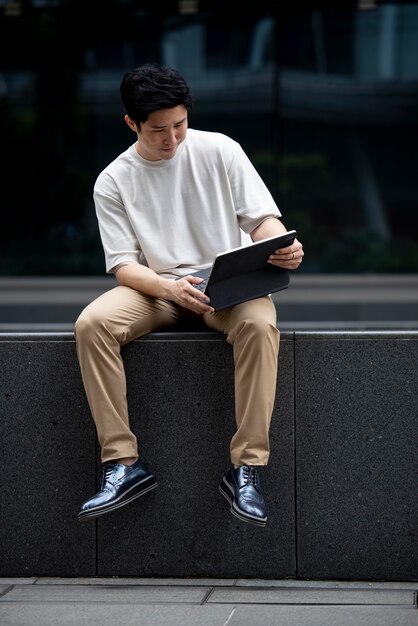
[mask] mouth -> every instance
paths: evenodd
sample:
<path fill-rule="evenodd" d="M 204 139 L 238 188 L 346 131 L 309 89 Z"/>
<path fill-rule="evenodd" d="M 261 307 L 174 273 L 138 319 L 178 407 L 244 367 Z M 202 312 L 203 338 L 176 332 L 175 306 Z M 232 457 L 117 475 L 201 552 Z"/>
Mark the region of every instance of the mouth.
<path fill-rule="evenodd" d="M 175 155 L 177 150 L 177 146 L 173 146 L 171 147 L 162 147 L 161 150 L 160 154 L 165 157 L 171 158 Z"/>

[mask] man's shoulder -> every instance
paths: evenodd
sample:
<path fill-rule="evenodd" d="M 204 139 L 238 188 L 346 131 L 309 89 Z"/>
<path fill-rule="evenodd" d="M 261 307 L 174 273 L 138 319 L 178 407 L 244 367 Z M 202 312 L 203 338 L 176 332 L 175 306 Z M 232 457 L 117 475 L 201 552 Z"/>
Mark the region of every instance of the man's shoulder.
<path fill-rule="evenodd" d="M 188 131 L 188 144 L 195 149 L 201 149 L 203 150 L 212 149 L 216 151 L 233 150 L 237 149 L 239 145 L 236 141 L 229 136 L 220 132 L 200 130 L 199 129 L 189 128 Z"/>
<path fill-rule="evenodd" d="M 133 155 L 134 145 L 132 145 L 126 150 L 121 153 L 105 167 L 98 175 L 96 180 L 96 184 L 106 178 L 110 177 L 117 176 L 119 171 L 124 171 L 129 163 L 133 163 L 134 159 Z"/>
<path fill-rule="evenodd" d="M 215 143 L 222 142 L 231 143 L 237 143 L 231 137 L 223 133 L 215 131 L 210 131 L 193 128 L 188 128 L 188 135 L 195 139 L 204 140 Z"/>

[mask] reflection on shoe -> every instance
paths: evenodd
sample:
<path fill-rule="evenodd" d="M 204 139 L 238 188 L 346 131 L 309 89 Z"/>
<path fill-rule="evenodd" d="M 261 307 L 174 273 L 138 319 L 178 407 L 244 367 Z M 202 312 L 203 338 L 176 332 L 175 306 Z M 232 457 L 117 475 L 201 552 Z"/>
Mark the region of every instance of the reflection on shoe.
<path fill-rule="evenodd" d="M 250 523 L 261 526 L 266 526 L 267 518 L 266 508 L 261 490 L 260 481 L 257 468 L 253 466 L 244 465 L 235 469 L 232 465 L 224 476 L 220 485 L 219 489 L 222 494 L 231 504 L 231 513 L 241 520 Z"/>
<path fill-rule="evenodd" d="M 79 521 L 85 521 L 96 518 L 128 504 L 137 498 L 157 487 L 157 483 L 154 476 L 150 473 L 147 467 L 140 458 L 133 465 L 129 466 L 118 463 L 111 462 L 104 464 L 100 489 L 97 494 L 82 504 L 78 516 Z"/>

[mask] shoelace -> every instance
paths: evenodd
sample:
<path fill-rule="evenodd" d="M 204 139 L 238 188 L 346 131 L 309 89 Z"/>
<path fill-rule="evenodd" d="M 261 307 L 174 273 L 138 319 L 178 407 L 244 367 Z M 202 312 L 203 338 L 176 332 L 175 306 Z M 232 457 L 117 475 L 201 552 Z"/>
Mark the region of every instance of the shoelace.
<path fill-rule="evenodd" d="M 257 490 L 258 488 L 258 475 L 256 470 L 254 467 L 246 466 L 245 466 L 243 471 L 244 477 L 246 481 L 247 484 L 251 483 Z"/>
<path fill-rule="evenodd" d="M 116 464 L 106 464 L 103 475 L 102 480 L 101 489 L 103 489 L 108 481 L 109 478 L 114 469 L 115 465 Z"/>

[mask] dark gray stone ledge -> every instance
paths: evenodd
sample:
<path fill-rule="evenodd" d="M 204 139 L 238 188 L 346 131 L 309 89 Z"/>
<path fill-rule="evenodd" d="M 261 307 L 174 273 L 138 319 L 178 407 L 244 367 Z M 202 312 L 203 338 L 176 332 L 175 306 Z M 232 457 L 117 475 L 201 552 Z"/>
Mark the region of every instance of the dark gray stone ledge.
<path fill-rule="evenodd" d="M 264 530 L 236 521 L 218 492 L 218 482 L 229 461 L 228 446 L 234 427 L 233 351 L 220 332 L 192 332 L 153 333 L 124 347 L 132 428 L 139 435 L 145 456 L 161 486 L 139 502 L 97 521 L 82 526 L 76 519 L 80 503 L 96 491 L 100 467 L 96 439 L 79 372 L 73 332 L 0 333 L 0 458 L 9 480 L 3 480 L 0 513 L 0 576 L 77 576 L 190 577 L 398 581 L 416 580 L 418 569 L 417 503 L 416 488 L 418 472 L 418 331 L 283 332 L 279 360 L 278 390 L 271 426 L 271 460 L 262 473 L 270 519 Z"/>
<path fill-rule="evenodd" d="M 418 330 L 339 330 L 301 331 L 281 330 L 281 338 L 288 340 L 356 340 L 363 339 L 368 340 L 407 339 L 418 340 Z M 225 338 L 222 334 L 215 331 L 176 331 L 151 333 L 140 338 L 136 341 L 221 341 Z M 64 332 L 45 331 L 41 332 L 0 332 L 0 341 L 75 341 L 74 332 Z"/>

